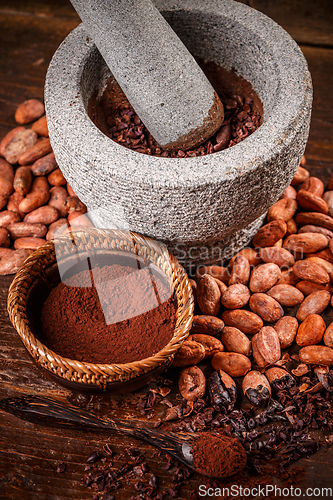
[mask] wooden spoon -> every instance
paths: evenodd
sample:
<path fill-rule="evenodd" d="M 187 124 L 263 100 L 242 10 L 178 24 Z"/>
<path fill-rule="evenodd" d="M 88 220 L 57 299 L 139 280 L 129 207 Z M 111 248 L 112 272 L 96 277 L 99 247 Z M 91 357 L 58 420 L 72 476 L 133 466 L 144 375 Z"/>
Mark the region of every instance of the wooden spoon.
<path fill-rule="evenodd" d="M 38 421 L 44 424 L 49 423 L 67 427 L 76 427 L 80 428 L 84 426 L 91 428 L 106 429 L 112 431 L 117 432 L 141 439 L 159 448 L 177 459 L 196 472 L 193 462 L 192 448 L 196 440 L 201 438 L 199 433 L 176 433 L 160 431 L 153 429 L 148 429 L 140 427 L 121 419 L 104 419 L 98 418 L 92 414 L 80 409 L 70 406 L 65 405 L 58 401 L 36 396 L 25 396 L 23 397 L 5 399 L 0 401 L 0 408 L 3 410 L 21 418 L 34 422 Z M 212 477 L 208 474 L 200 470 L 201 474 Z"/>

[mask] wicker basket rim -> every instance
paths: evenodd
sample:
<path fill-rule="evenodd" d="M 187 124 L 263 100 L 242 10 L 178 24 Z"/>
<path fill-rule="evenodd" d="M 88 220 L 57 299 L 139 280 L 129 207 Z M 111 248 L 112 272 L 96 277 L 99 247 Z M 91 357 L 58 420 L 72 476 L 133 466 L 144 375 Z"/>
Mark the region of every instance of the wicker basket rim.
<path fill-rule="evenodd" d="M 113 372 L 119 376 L 120 372 L 148 371 L 146 366 L 149 366 L 149 371 L 159 366 L 168 359 L 173 356 L 189 333 L 193 317 L 194 301 L 192 291 L 187 275 L 175 257 L 168 252 L 171 266 L 174 286 L 179 274 L 184 281 L 188 292 L 189 307 L 185 326 L 176 328 L 172 337 L 166 346 L 157 353 L 147 358 L 127 363 L 100 364 L 87 362 L 82 362 L 62 356 L 53 351 L 35 337 L 31 330 L 25 313 L 26 297 L 29 289 L 37 274 L 32 278 L 28 288 L 25 284 L 33 268 L 41 262 L 41 258 L 51 258 L 56 264 L 55 253 L 55 243 L 59 244 L 73 241 L 74 236 L 79 237 L 83 235 L 110 238 L 110 234 L 118 238 L 130 237 L 137 245 L 144 245 L 156 252 L 156 242 L 150 238 L 131 231 L 126 232 L 119 230 L 95 229 L 80 230 L 61 236 L 48 242 L 27 258 L 22 267 L 18 272 L 10 286 L 8 294 L 8 312 L 11 320 L 26 347 L 37 363 L 41 364 L 40 360 L 46 358 L 61 365 L 66 364 L 70 366 L 71 370 L 86 373 L 95 372 L 104 373 L 107 378 L 109 372 Z M 177 314 L 178 318 L 179 305 L 178 301 Z M 104 250 L 113 250 L 108 247 Z"/>

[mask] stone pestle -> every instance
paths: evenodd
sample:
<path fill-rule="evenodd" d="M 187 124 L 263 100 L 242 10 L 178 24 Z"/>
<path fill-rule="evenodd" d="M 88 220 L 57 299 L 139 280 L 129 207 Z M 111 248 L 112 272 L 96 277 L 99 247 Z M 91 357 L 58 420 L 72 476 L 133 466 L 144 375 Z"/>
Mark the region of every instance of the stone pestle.
<path fill-rule="evenodd" d="M 129 101 L 149 131 L 162 148 L 169 151 L 188 150 L 206 141 L 221 127 L 224 115 L 223 105 L 210 83 L 190 53 L 150 0 L 70 0 L 83 22 L 88 32 Z"/>

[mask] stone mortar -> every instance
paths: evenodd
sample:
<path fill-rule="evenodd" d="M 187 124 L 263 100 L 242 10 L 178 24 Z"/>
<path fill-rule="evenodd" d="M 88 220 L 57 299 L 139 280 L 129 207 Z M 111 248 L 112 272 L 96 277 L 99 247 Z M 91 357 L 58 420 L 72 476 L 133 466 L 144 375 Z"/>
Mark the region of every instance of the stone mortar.
<path fill-rule="evenodd" d="M 46 78 L 45 102 L 51 142 L 59 165 L 69 183 L 91 213 L 91 217 L 97 226 L 132 230 L 165 242 L 170 250 L 189 270 L 199 264 L 221 262 L 222 255 L 229 256 L 248 243 L 263 222 L 265 212 L 278 199 L 293 177 L 304 151 L 309 132 L 312 98 L 311 78 L 302 52 L 289 35 L 279 26 L 265 15 L 240 3 L 228 0 L 154 0 L 157 7 L 193 55 L 207 61 L 213 61 L 228 70 L 234 68 L 238 74 L 250 82 L 262 101 L 264 109 L 264 123 L 249 138 L 226 150 L 202 157 L 179 159 L 153 157 L 132 151 L 117 144 L 102 133 L 87 116 L 88 100 L 94 92 L 102 93 L 111 74 L 83 26 L 79 26 L 64 40 L 51 61 Z"/>

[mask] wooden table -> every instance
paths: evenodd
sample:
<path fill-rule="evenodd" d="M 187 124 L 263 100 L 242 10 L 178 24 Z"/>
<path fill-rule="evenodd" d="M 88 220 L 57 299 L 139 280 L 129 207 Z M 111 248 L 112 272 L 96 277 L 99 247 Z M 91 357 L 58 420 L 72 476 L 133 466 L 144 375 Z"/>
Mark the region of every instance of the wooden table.
<path fill-rule="evenodd" d="M 49 500 L 72 499 L 83 500 L 92 498 L 93 492 L 82 485 L 86 460 L 92 451 L 101 450 L 106 441 L 119 454 L 126 455 L 125 448 L 136 446 L 145 451 L 149 469 L 159 477 L 160 485 L 165 488 L 172 486 L 172 473 L 165 471 L 165 462 L 154 457 L 153 448 L 137 441 L 101 432 L 88 432 L 81 430 L 66 430 L 29 423 L 0 411 L 0 499 L 30 499 Z M 28 98 L 43 98 L 43 88 L 46 70 L 52 56 L 58 45 L 80 21 L 67 0 L 32 0 L 28 2 L 21 0 L 0 0 L 0 138 L 15 125 L 13 115 L 18 104 Z M 249 0 L 250 5 L 270 16 L 282 25 L 298 42 L 308 62 L 313 79 L 314 100 L 310 136 L 306 151 L 309 171 L 326 181 L 333 173 L 333 58 L 332 7 L 329 0 L 317 2 L 294 0 L 278 2 L 274 0 Z M 17 334 L 11 325 L 6 310 L 7 291 L 13 277 L 0 277 L 0 398 L 29 394 L 50 396 L 91 411 L 100 416 L 117 415 L 148 426 L 165 413 L 165 406 L 160 403 L 156 405 L 154 418 L 149 422 L 136 408 L 136 404 L 147 390 L 143 390 L 127 396 L 115 397 L 108 395 L 84 395 L 67 390 L 47 379 L 30 359 Z M 331 475 L 333 460 L 333 452 L 323 453 L 319 451 L 309 460 L 302 461 L 306 466 L 306 473 L 301 486 L 322 486 L 333 487 Z M 127 500 L 137 493 L 134 488 L 135 480 L 131 480 L 114 493 L 116 500 Z M 188 486 L 182 488 L 179 498 L 188 499 L 193 491 L 198 492 L 198 484 L 205 484 L 202 477 L 195 475 Z M 63 461 L 66 465 L 65 472 L 57 472 L 57 465 Z M 125 457 L 115 459 L 115 464 L 124 463 Z"/>

